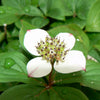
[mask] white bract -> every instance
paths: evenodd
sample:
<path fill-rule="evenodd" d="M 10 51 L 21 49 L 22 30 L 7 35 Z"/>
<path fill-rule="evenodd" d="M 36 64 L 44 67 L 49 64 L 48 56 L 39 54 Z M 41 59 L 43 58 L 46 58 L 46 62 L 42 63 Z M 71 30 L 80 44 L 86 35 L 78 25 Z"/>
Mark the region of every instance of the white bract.
<path fill-rule="evenodd" d="M 84 70 L 85 72 L 86 60 L 82 52 L 77 50 L 70 50 L 74 47 L 75 43 L 75 37 L 70 33 L 59 33 L 55 38 L 51 38 L 48 33 L 44 30 L 40 29 L 34 29 L 32 30 L 28 30 L 25 35 L 24 40 L 24 45 L 27 50 L 33 55 L 40 56 L 33 59 L 28 62 L 27 67 L 28 76 L 31 77 L 42 77 L 47 75 L 51 72 L 52 68 L 51 63 L 54 62 L 54 68 L 57 72 L 64 73 L 70 73 L 82 70 Z"/>

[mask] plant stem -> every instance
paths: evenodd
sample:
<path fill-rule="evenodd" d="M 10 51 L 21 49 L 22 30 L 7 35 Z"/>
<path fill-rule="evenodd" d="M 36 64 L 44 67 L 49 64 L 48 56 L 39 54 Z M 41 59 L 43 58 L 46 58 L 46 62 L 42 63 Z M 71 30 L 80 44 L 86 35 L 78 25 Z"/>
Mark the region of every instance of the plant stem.
<path fill-rule="evenodd" d="M 53 65 L 52 64 L 52 69 L 49 75 L 49 84 L 53 81 L 52 78 L 53 69 Z"/>
<path fill-rule="evenodd" d="M 46 87 L 48 90 L 53 84 L 53 76 L 52 78 L 54 64 L 54 60 L 52 60 L 51 63 L 52 69 L 49 75 L 48 84 Z"/>
<path fill-rule="evenodd" d="M 5 38 L 5 42 L 8 43 L 7 38 L 7 24 L 4 24 L 4 32 Z"/>

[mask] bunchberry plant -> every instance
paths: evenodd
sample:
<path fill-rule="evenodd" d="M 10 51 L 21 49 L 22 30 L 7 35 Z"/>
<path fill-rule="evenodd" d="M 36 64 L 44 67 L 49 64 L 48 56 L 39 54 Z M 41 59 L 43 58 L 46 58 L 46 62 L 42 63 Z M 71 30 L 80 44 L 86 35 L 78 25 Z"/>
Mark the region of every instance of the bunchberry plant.
<path fill-rule="evenodd" d="M 32 54 L 37 56 L 39 56 L 29 61 L 27 65 L 27 69 L 28 75 L 29 77 L 33 77 L 37 78 L 39 77 L 43 77 L 49 74 L 49 81 L 51 84 L 53 68 L 58 72 L 63 73 L 69 73 L 78 71 L 83 70 L 85 71 L 86 61 L 86 60 L 82 52 L 77 50 L 71 50 L 75 44 L 75 37 L 70 33 L 59 33 L 56 37 L 52 38 L 49 35 L 45 30 L 39 29 L 35 29 L 31 30 L 28 30 L 25 35 L 24 40 L 24 45 L 27 50 Z"/>

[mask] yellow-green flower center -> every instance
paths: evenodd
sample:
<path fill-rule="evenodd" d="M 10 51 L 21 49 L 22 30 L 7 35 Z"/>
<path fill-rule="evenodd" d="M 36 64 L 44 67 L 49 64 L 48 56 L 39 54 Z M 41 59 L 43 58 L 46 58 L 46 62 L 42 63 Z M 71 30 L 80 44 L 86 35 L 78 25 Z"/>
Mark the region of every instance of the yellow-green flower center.
<path fill-rule="evenodd" d="M 68 51 L 69 50 L 65 50 L 65 45 L 64 41 L 59 41 L 61 40 L 57 38 L 53 38 L 47 37 L 46 36 L 45 41 L 40 41 L 40 43 L 38 43 L 37 47 L 36 45 L 37 51 L 43 58 L 44 59 L 48 60 L 46 61 L 51 61 L 52 59 L 56 61 L 56 62 L 63 61 L 64 61 L 66 55 Z"/>

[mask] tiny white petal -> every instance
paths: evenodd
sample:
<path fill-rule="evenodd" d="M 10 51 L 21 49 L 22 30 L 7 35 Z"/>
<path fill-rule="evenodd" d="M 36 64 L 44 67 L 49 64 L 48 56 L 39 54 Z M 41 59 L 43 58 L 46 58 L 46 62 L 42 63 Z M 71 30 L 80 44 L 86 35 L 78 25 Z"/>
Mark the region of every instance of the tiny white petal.
<path fill-rule="evenodd" d="M 75 37 L 70 33 L 59 33 L 56 37 L 60 39 L 61 41 L 65 41 L 63 42 L 67 45 L 66 46 L 65 50 L 69 50 L 73 48 L 75 44 Z"/>
<path fill-rule="evenodd" d="M 63 62 L 59 62 L 59 63 L 54 65 L 54 67 L 57 72 L 64 73 L 70 73 L 78 71 L 83 70 L 85 71 L 86 61 L 85 57 L 81 51 L 74 50 L 70 50 L 72 51 L 69 51 L 65 58 L 65 61 Z"/>
<path fill-rule="evenodd" d="M 38 57 L 36 58 L 35 58 L 29 61 L 27 65 L 27 70 L 29 78 L 30 77 L 36 77 L 36 78 L 45 76 L 49 74 L 50 73 L 52 68 L 50 63 L 45 60 L 42 59 L 42 57 Z"/>
<path fill-rule="evenodd" d="M 48 36 L 49 38 L 49 34 L 44 30 L 40 29 L 34 29 L 32 30 L 28 30 L 25 35 L 24 40 L 24 45 L 27 50 L 32 54 L 38 56 L 39 55 L 37 51 L 36 47 L 41 40 L 45 41 L 45 37 Z"/>

